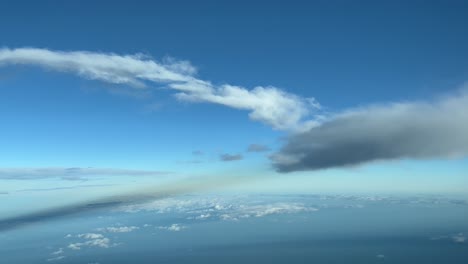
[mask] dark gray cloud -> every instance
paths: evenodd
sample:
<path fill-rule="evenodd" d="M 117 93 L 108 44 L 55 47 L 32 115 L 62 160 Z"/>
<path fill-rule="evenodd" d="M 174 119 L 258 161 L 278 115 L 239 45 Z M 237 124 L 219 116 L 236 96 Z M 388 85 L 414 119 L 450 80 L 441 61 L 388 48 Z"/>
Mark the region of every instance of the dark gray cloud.
<path fill-rule="evenodd" d="M 303 133 L 292 135 L 279 152 L 271 156 L 275 168 L 281 172 L 286 172 L 306 170 L 314 170 L 338 167 L 352 166 L 379 160 L 392 160 L 408 158 L 413 159 L 452 158 L 462 157 L 468 155 L 468 93 L 464 92 L 452 97 L 446 97 L 434 102 L 411 102 L 377 105 L 346 111 L 334 116 L 323 123 Z"/>
<path fill-rule="evenodd" d="M 8 192 L 0 191 L 0 195 L 5 195 L 10 194 Z"/>
<path fill-rule="evenodd" d="M 77 167 L 69 168 L 51 167 L 49 168 L 0 168 L 0 180 L 31 180 L 36 179 L 59 178 L 65 180 L 85 180 L 89 177 L 100 176 L 158 176 L 167 174 L 170 172 L 158 171 L 137 170 L 108 168 L 90 168 L 92 167 L 85 168 Z"/>
<path fill-rule="evenodd" d="M 233 161 L 242 160 L 243 158 L 244 157 L 240 154 L 221 154 L 220 156 L 220 160 L 223 161 Z"/>
<path fill-rule="evenodd" d="M 268 147 L 268 146 L 260 144 L 250 144 L 248 147 L 247 151 L 250 152 L 264 152 L 272 150 Z"/>

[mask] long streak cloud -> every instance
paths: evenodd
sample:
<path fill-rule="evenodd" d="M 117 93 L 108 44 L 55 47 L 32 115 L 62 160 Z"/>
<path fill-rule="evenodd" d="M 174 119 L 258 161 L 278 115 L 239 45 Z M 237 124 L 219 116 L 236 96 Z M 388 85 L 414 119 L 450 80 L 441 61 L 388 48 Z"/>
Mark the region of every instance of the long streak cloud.
<path fill-rule="evenodd" d="M 241 184 L 252 181 L 259 180 L 261 176 L 248 177 L 236 176 L 227 176 L 219 177 L 203 176 L 205 177 L 188 178 L 160 185 L 137 189 L 116 195 L 81 202 L 47 209 L 8 217 L 0 217 L 0 232 L 10 230 L 37 223 L 41 223 L 46 221 L 50 221 L 73 215 L 102 210 L 109 209 L 114 207 L 121 206 L 167 198 L 173 196 L 198 192 L 209 191 Z"/>
<path fill-rule="evenodd" d="M 141 170 L 120 169 L 114 168 L 101 168 L 83 167 L 85 168 L 77 167 L 66 168 L 56 167 L 45 167 L 43 168 L 0 168 L 0 180 L 33 180 L 42 179 L 59 178 L 65 180 L 82 180 L 89 177 L 108 176 L 161 176 L 170 174 L 170 172 L 161 171 Z"/>
<path fill-rule="evenodd" d="M 163 85 L 175 91 L 176 99 L 193 102 L 201 102 L 217 104 L 237 109 L 249 111 L 249 117 L 253 120 L 261 122 L 280 130 L 298 130 L 313 123 L 312 121 L 305 121 L 309 115 L 321 106 L 312 98 L 302 98 L 272 86 L 258 86 L 251 89 L 228 84 L 216 85 L 208 81 L 195 78 L 196 68 L 186 61 L 179 61 L 172 59 L 160 62 L 151 59 L 141 54 L 131 55 L 120 55 L 109 53 L 103 53 L 80 51 L 57 51 L 35 48 L 22 48 L 14 49 L 2 48 L 0 52 L 0 65 L 33 65 L 56 71 L 73 73 L 87 79 L 101 81 L 114 84 L 125 84 L 140 89 L 148 88 L 152 84 Z"/>
<path fill-rule="evenodd" d="M 280 172 L 286 172 L 325 169 L 329 168 L 353 166 L 374 161 L 404 159 L 458 158 L 468 155 L 468 94 L 466 91 L 454 96 L 443 98 L 433 102 L 412 102 L 377 105 L 349 110 L 332 116 L 320 125 L 302 133 L 291 135 L 283 148 L 278 152 L 271 156 L 275 168 Z"/>

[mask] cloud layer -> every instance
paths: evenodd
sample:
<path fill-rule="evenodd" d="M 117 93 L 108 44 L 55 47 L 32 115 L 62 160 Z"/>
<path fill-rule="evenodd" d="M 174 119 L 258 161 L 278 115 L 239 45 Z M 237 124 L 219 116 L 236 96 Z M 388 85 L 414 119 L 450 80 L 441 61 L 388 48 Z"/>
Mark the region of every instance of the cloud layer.
<path fill-rule="evenodd" d="M 408 158 L 415 159 L 448 158 L 455 158 L 468 155 L 468 93 L 464 92 L 456 96 L 446 97 L 434 102 L 412 102 L 377 105 L 349 110 L 332 117 L 320 125 L 312 128 L 306 132 L 293 135 L 289 138 L 287 144 L 277 153 L 271 156 L 275 168 L 281 172 L 286 172 L 306 170 L 314 170 L 338 167 L 352 166 L 379 160 L 391 160 Z"/>
<path fill-rule="evenodd" d="M 175 96 L 180 100 L 195 102 L 213 103 L 237 109 L 249 111 L 249 117 L 253 120 L 262 122 L 271 126 L 276 129 L 291 130 L 299 129 L 310 124 L 305 120 L 312 110 L 320 108 L 320 104 L 312 98 L 305 99 L 272 86 L 259 86 L 250 90 L 243 87 L 228 84 L 216 85 L 204 80 L 195 78 L 196 69 L 189 62 L 169 59 L 161 63 L 141 54 L 131 55 L 120 55 L 109 53 L 103 53 L 80 51 L 72 51 L 68 52 L 34 48 L 24 48 L 14 49 L 2 48 L 0 52 L 0 65 L 32 65 L 62 72 L 70 72 L 87 79 L 104 81 L 108 83 L 129 85 L 138 88 L 144 88 L 151 84 L 164 85 L 168 88 L 176 91 Z"/>

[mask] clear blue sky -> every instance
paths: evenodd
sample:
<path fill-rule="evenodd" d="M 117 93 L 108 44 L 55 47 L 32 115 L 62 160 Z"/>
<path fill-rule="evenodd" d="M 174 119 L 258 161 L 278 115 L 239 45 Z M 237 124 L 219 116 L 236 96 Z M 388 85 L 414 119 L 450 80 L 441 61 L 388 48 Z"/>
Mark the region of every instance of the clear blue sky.
<path fill-rule="evenodd" d="M 0 6 L 0 47 L 14 49 L 27 47 L 55 51 L 83 51 L 124 55 L 142 53 L 157 61 L 168 57 L 188 61 L 197 69 L 196 77 L 217 84 L 239 85 L 249 90 L 257 86 L 272 86 L 302 98 L 314 97 L 321 104 L 323 113 L 338 113 L 361 106 L 399 102 L 431 101 L 440 96 L 454 94 L 468 79 L 468 3 L 464 1 L 309 1 L 176 1 L 28 1 L 1 1 Z M 467 183 L 467 158 L 395 159 L 387 162 L 364 164 L 357 167 L 295 172 L 284 174 L 273 171 L 268 156 L 279 150 L 290 133 L 250 118 L 249 111 L 211 103 L 182 102 L 174 98 L 174 93 L 162 84 L 152 83 L 146 88 L 150 93 L 120 85 L 82 78 L 77 75 L 30 65 L 7 64 L 0 68 L 0 167 L 22 169 L 49 167 L 61 168 L 82 167 L 169 171 L 178 175 L 271 174 L 279 179 L 265 184 L 275 190 L 326 191 L 368 191 L 463 192 L 462 185 Z M 50 185 L 50 181 L 1 180 L 0 191 L 10 192 L 24 187 Z M 264 152 L 246 152 L 250 144 L 265 145 L 272 150 Z M 220 161 L 221 154 L 242 155 L 242 160 Z M 204 155 L 194 155 L 193 151 L 201 151 Z"/>

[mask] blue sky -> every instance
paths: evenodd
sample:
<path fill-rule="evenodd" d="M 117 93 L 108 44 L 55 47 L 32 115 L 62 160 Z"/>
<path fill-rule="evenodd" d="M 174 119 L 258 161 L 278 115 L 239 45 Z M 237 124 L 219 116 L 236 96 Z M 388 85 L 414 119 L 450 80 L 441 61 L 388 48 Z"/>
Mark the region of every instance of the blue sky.
<path fill-rule="evenodd" d="M 468 78 L 468 52 L 467 1 L 353 1 L 315 1 L 309 4 L 302 1 L 274 1 L 253 3 L 245 1 L 222 3 L 218 1 L 116 1 L 111 3 L 43 1 L 35 2 L 10 1 L 0 3 L 0 48 L 16 57 L 10 61 L 0 62 L 0 123 L 0 169 L 26 170 L 26 174 L 37 168 L 116 168 L 121 169 L 172 172 L 164 177 L 212 175 L 272 175 L 274 180 L 249 185 L 248 190 L 364 192 L 411 192 L 466 193 L 461 186 L 466 185 L 468 167 L 466 137 L 448 133 L 447 137 L 457 138 L 443 153 L 430 149 L 421 153 L 404 153 L 375 163 L 373 159 L 349 167 L 333 166 L 324 170 L 310 169 L 311 164 L 288 173 L 277 173 L 274 168 L 284 168 L 282 161 L 269 159 L 286 145 L 290 148 L 282 154 L 293 155 L 294 146 L 285 141 L 301 129 L 308 120 L 335 120 L 348 111 L 367 117 L 369 113 L 390 111 L 387 104 L 404 101 L 410 109 L 407 115 L 426 116 L 416 102 L 427 102 L 431 107 L 428 114 L 442 113 L 460 118 L 447 121 L 462 132 L 465 127 L 459 125 L 467 115 L 461 113 L 466 94 L 458 95 Z M 295 97 L 294 103 L 306 103 L 309 113 L 293 124 L 278 125 L 279 119 L 265 119 L 268 113 L 257 118 L 249 116 L 253 109 L 239 109 L 238 102 L 221 104 L 205 98 L 212 95 L 188 94 L 200 102 L 176 99 L 174 95 L 181 91 L 168 88 L 168 83 L 143 80 L 146 88 L 136 87 L 129 82 L 120 84 L 93 77 L 80 75 L 79 70 L 58 70 L 43 61 L 31 63 L 14 61 L 26 59 L 15 52 L 24 48 L 32 48 L 38 51 L 65 52 L 85 51 L 89 53 L 120 56 L 144 54 L 143 60 L 150 60 L 173 66 L 181 62 L 196 68 L 196 73 L 178 72 L 212 84 L 215 90 L 227 83 L 252 92 L 257 86 L 270 87 Z M 1 179 L 0 191 L 7 192 L 34 187 L 70 185 L 70 181 L 58 179 L 35 180 Z M 101 184 L 117 183 L 125 186 L 129 183 L 153 181 L 151 177 L 134 177 L 106 178 L 98 177 L 95 181 Z M 271 151 L 247 152 L 249 144 L 266 145 Z M 219 157 L 224 154 L 241 155 L 243 159 L 226 162 Z M 450 98 L 462 98 L 454 107 L 444 108 Z M 320 108 L 307 104 L 307 98 L 313 98 L 320 103 Z M 378 105 L 377 110 L 368 109 L 369 105 Z M 195 155 L 193 151 L 200 151 L 204 155 Z M 368 110 L 357 111 L 358 106 Z M 426 124 L 432 125 L 430 116 Z"/>

